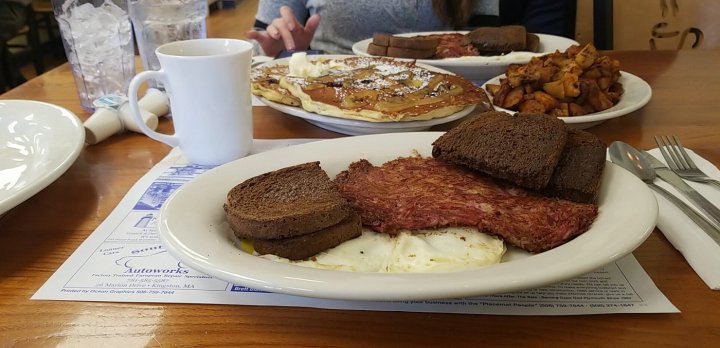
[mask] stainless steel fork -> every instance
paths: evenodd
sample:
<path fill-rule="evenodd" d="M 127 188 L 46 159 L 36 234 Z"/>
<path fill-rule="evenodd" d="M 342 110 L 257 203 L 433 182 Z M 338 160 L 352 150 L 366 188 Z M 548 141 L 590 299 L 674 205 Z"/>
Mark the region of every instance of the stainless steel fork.
<path fill-rule="evenodd" d="M 664 158 L 671 169 L 682 178 L 692 181 L 710 184 L 720 190 L 720 182 L 709 177 L 699 169 L 684 148 L 677 137 L 673 136 L 655 136 L 655 140 Z"/>

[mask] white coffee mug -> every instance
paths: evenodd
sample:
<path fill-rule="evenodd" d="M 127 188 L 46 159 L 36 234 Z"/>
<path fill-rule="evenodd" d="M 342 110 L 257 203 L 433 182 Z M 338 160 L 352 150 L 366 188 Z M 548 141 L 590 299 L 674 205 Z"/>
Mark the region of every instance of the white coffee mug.
<path fill-rule="evenodd" d="M 219 165 L 242 157 L 248 154 L 252 145 L 253 133 L 250 82 L 250 70 L 252 55 L 252 44 L 242 40 L 230 39 L 197 39 L 164 44 L 155 50 L 160 62 L 161 70 L 141 72 L 132 79 L 129 88 L 129 97 L 132 114 L 141 130 L 151 138 L 174 147 L 179 146 L 190 163 L 206 165 Z M 137 98 L 138 88 L 147 79 L 154 79 L 163 83 L 169 96 L 175 134 L 169 135 L 155 132 L 142 122 Z"/>

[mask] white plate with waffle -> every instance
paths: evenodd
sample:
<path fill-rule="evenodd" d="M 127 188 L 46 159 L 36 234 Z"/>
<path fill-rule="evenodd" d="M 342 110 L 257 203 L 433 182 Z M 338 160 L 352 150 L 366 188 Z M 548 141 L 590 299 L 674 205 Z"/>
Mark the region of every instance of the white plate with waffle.
<path fill-rule="evenodd" d="M 273 102 L 261 97 L 258 99 L 271 108 L 302 119 L 321 128 L 335 132 L 348 135 L 360 135 L 401 132 L 412 132 L 428 130 L 433 126 L 448 123 L 462 118 L 466 116 L 474 110 L 476 106 L 470 106 L 460 111 L 449 116 L 429 120 L 398 122 L 373 122 L 340 118 L 336 117 L 322 115 L 307 111 L 301 108 Z"/>
<path fill-rule="evenodd" d="M 411 132 L 427 130 L 433 126 L 448 123 L 463 118 L 475 109 L 476 105 L 469 105 L 450 115 L 424 120 L 390 121 L 368 121 L 361 119 L 357 119 L 324 115 L 306 110 L 302 107 L 289 105 L 270 100 L 258 95 L 259 100 L 271 108 L 293 116 L 299 117 L 319 127 L 336 132 L 349 135 L 358 135 L 401 132 Z M 262 69 L 271 68 L 289 64 L 290 58 L 284 58 L 267 62 L 255 68 L 258 73 Z M 437 73 L 453 75 L 453 73 L 439 68 L 424 64 L 415 64 L 420 68 Z M 342 55 L 313 55 L 310 59 L 340 59 L 351 58 L 354 56 Z M 491 108 L 488 101 L 481 101 L 486 104 L 481 108 L 487 109 Z"/>

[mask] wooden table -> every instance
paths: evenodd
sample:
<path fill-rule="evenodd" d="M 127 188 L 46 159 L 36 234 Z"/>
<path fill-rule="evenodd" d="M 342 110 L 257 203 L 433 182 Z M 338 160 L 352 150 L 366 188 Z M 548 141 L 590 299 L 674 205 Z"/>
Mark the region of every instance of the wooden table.
<path fill-rule="evenodd" d="M 683 313 L 677 314 L 632 314 L 544 317 L 465 315 L 357 311 L 251 306 L 29 301 L 30 297 L 108 215 L 135 181 L 169 152 L 168 147 L 139 134 L 122 134 L 97 145 L 86 147 L 74 165 L 53 184 L 0 218 L 0 346 L 163 346 L 289 345 L 306 346 L 477 346 L 485 344 L 575 346 L 589 345 L 618 346 L 663 345 L 716 346 L 720 336 L 720 293 L 709 290 L 657 229 L 634 254 L 659 288 Z M 646 107 L 629 115 L 608 121 L 589 130 L 607 141 L 622 140 L 642 148 L 654 147 L 653 135 L 676 134 L 690 147 L 716 164 L 720 164 L 720 127 L 717 98 L 720 93 L 720 69 L 714 68 L 720 58 L 720 51 L 662 52 L 610 52 L 613 57 L 620 59 L 623 69 L 641 77 L 651 84 L 654 96 Z M 89 115 L 80 109 L 69 68 L 65 65 L 40 76 L 0 97 L 4 99 L 32 99 L 50 102 L 70 109 L 84 119 Z M 255 138 L 328 138 L 341 136 L 263 107 L 254 107 Z M 161 131 L 171 132 L 170 120 L 163 120 Z"/>

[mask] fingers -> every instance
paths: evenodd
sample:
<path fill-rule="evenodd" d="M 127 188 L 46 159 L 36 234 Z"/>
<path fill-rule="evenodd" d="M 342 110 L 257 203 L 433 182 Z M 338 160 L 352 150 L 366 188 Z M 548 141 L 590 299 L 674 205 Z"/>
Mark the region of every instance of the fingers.
<path fill-rule="evenodd" d="M 306 21 L 306 23 L 304 29 L 305 34 L 311 37 L 312 37 L 320 22 L 320 15 L 316 14 L 312 16 Z"/>
<path fill-rule="evenodd" d="M 266 29 L 267 34 L 272 38 L 276 40 L 278 40 L 281 38 L 280 33 L 278 29 L 274 24 L 275 19 Z"/>
<path fill-rule="evenodd" d="M 261 45 L 265 44 L 269 44 L 276 40 L 271 37 L 267 31 L 259 31 L 251 30 L 247 32 L 246 31 L 246 36 L 248 39 L 252 39 L 258 41 Z"/>
<path fill-rule="evenodd" d="M 260 38 L 261 34 L 260 32 L 253 30 L 251 30 L 245 33 L 246 38 L 250 39 L 257 40 Z"/>
<path fill-rule="evenodd" d="M 276 18 L 270 23 L 266 29 L 267 36 L 256 36 L 260 34 L 253 34 L 247 37 L 255 39 L 259 42 L 265 41 L 270 45 L 270 39 L 278 41 L 282 41 L 285 49 L 290 50 L 298 49 L 298 45 L 303 46 L 299 48 L 307 47 L 314 34 L 319 24 L 320 16 L 316 14 L 312 16 L 306 21 L 305 26 L 298 22 L 290 7 L 283 5 L 280 9 L 280 17 Z M 273 43 L 275 47 L 279 42 Z"/>
<path fill-rule="evenodd" d="M 295 16 L 290 7 L 286 6 L 281 6 L 280 11 L 281 17 L 274 20 L 273 23 L 277 29 L 279 38 L 281 37 L 287 50 L 292 50 L 296 49 L 295 31 L 304 29 Z"/>
<path fill-rule="evenodd" d="M 246 33 L 246 38 L 256 40 L 266 55 L 270 56 L 274 56 L 281 51 L 284 47 L 283 41 L 273 39 L 266 31 L 257 31 L 251 30 Z"/>
<path fill-rule="evenodd" d="M 287 24 L 283 18 L 276 18 L 267 29 L 269 35 L 275 39 L 280 39 L 284 42 L 286 50 L 292 50 L 296 48 L 294 36 L 293 38 L 293 33 L 288 29 Z"/>
<path fill-rule="evenodd" d="M 281 17 L 284 21 L 288 30 L 292 32 L 300 26 L 300 24 L 295 16 L 292 11 L 290 7 L 286 6 L 281 6 L 280 11 Z"/>

